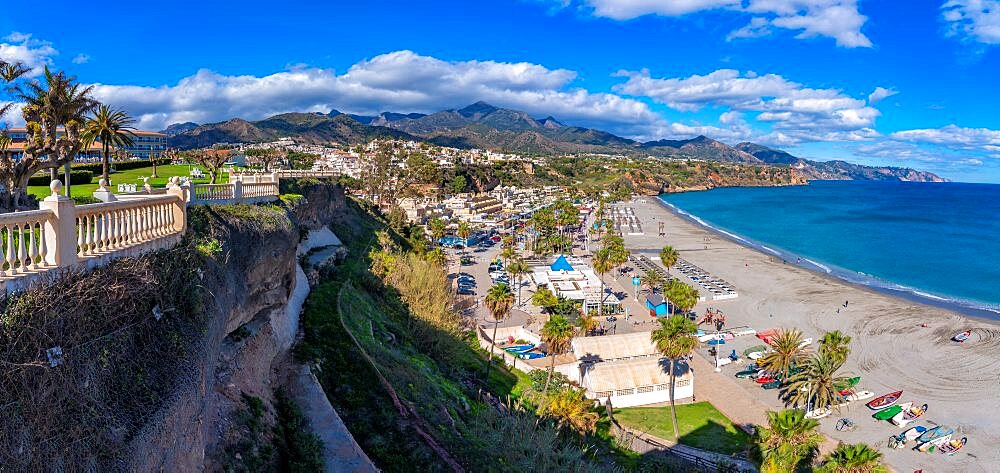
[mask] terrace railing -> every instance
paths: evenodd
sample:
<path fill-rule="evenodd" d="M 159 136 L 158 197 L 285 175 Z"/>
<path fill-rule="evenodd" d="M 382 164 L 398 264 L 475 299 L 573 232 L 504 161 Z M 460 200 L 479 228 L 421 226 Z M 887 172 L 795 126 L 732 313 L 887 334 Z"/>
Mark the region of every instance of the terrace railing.
<path fill-rule="evenodd" d="M 40 210 L 0 214 L 0 260 L 0 285 L 5 290 L 15 290 L 23 287 L 34 278 L 58 269 L 78 268 L 102 264 L 113 256 L 141 254 L 146 251 L 174 246 L 185 230 L 186 189 L 176 186 L 167 189 L 167 195 L 137 196 L 118 201 L 77 206 L 72 199 L 59 195 L 63 184 L 54 180 L 50 187 L 53 193 L 40 203 Z"/>
<path fill-rule="evenodd" d="M 119 195 L 111 201 L 77 206 L 72 199 L 60 195 L 62 184 L 58 179 L 50 185 L 51 195 L 41 201 L 39 210 L 0 214 L 0 290 L 9 291 L 24 288 L 34 278 L 61 269 L 90 267 L 106 263 L 113 257 L 132 256 L 157 249 L 173 247 L 180 240 L 186 229 L 186 207 L 190 204 L 224 204 L 271 201 L 279 198 L 279 178 L 334 176 L 333 172 L 293 171 L 249 176 L 237 175 L 227 184 L 180 184 L 178 178 L 172 178 L 166 189 L 153 189 L 146 183 L 141 191 Z"/>

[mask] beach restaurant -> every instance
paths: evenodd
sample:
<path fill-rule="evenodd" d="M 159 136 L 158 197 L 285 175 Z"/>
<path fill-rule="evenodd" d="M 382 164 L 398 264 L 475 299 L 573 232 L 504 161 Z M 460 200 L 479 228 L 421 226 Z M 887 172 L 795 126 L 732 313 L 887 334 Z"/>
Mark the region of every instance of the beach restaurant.
<path fill-rule="evenodd" d="M 584 312 L 597 311 L 602 299 L 605 307 L 612 306 L 620 306 L 620 301 L 609 290 L 601 291 L 602 285 L 600 280 L 592 268 L 581 260 L 563 255 L 558 255 L 550 265 L 544 266 L 536 266 L 532 268 L 532 279 L 538 287 L 547 286 L 557 297 L 561 297 L 582 303 Z M 608 312 L 613 313 L 619 312 L 613 307 Z"/>
<path fill-rule="evenodd" d="M 649 332 L 634 332 L 621 334 L 592 337 L 575 337 L 571 344 L 578 366 L 581 384 L 585 389 L 588 397 L 604 402 L 610 399 L 614 407 L 627 407 L 651 404 L 669 401 L 669 384 L 668 361 L 664 359 L 652 341 Z M 674 369 L 678 379 L 675 389 L 675 401 L 693 396 L 693 375 L 684 364 Z"/>

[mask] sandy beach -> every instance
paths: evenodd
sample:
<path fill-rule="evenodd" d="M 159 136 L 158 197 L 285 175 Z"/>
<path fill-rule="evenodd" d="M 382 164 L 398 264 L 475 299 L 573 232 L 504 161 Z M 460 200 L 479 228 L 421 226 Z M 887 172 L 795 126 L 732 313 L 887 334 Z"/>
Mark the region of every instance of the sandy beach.
<path fill-rule="evenodd" d="M 915 425 L 946 425 L 955 429 L 957 437 L 968 436 L 969 444 L 954 457 L 911 451 L 909 447 L 897 450 L 886 448 L 887 439 L 903 430 L 889 423 L 874 421 L 865 405 L 850 406 L 822 420 L 822 432 L 833 439 L 850 443 L 863 442 L 880 447 L 886 462 L 898 471 L 1000 471 L 1000 400 L 995 393 L 1000 384 L 1000 327 L 992 322 L 970 318 L 948 310 L 916 303 L 785 263 L 779 258 L 742 245 L 670 211 L 653 196 L 630 204 L 644 229 L 644 235 L 625 235 L 628 248 L 654 258 L 665 244 L 673 245 L 683 259 L 734 285 L 740 296 L 734 300 L 700 302 L 695 309 L 701 314 L 708 307 L 721 309 L 727 316 L 727 327 L 748 325 L 759 331 L 775 328 L 797 328 L 816 341 L 827 331 L 838 330 L 852 337 L 851 353 L 842 373 L 863 377 L 856 389 L 874 391 L 876 396 L 897 390 L 905 391 L 901 400 L 929 404 L 928 412 Z M 782 407 L 775 391 L 766 391 L 750 380 L 736 380 L 732 396 L 749 396 L 774 409 Z M 701 371 L 697 383 L 714 383 L 721 377 L 731 378 L 740 368 L 730 364 L 717 373 Z M 740 336 L 723 348 L 726 353 L 762 343 L 758 338 Z M 852 432 L 837 432 L 834 424 L 842 417 L 852 418 L 859 428 Z M 949 339 L 955 334 L 967 329 L 974 330 L 971 339 L 962 345 Z M 665 222 L 666 238 L 657 235 L 658 222 Z M 705 348 L 701 348 L 698 355 L 708 357 Z"/>

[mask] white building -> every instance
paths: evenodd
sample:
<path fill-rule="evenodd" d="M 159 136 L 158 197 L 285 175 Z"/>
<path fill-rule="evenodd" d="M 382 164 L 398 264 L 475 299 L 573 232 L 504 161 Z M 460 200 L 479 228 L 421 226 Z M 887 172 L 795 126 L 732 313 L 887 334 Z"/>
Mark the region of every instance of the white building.
<path fill-rule="evenodd" d="M 652 357 L 604 363 L 595 363 L 585 372 L 583 384 L 587 397 L 604 403 L 610 400 L 613 407 L 631 407 L 665 402 L 669 402 L 669 359 Z M 674 399 L 678 400 L 693 397 L 693 374 L 685 364 L 676 364 L 675 369 L 675 384 Z"/>
<path fill-rule="evenodd" d="M 607 286 L 603 294 L 601 281 L 592 268 L 581 260 L 563 255 L 559 255 L 551 265 L 532 267 L 532 279 L 536 285 L 548 287 L 557 297 L 564 297 L 571 300 L 580 302 L 587 313 L 598 310 L 601 299 L 606 306 L 611 305 L 620 305 L 620 301 L 611 292 Z"/>

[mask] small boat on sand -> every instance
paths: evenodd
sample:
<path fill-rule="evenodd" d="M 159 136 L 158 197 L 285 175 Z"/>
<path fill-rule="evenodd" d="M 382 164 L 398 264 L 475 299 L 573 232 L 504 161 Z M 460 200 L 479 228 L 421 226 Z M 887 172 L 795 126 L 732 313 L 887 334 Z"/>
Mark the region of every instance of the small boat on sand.
<path fill-rule="evenodd" d="M 546 356 L 546 355 L 542 353 L 530 352 L 527 352 L 523 353 L 518 353 L 517 356 L 522 359 L 528 360 L 541 358 Z"/>
<path fill-rule="evenodd" d="M 952 340 L 959 343 L 963 343 L 967 340 L 968 340 L 971 335 L 971 330 L 967 330 L 965 331 L 960 333 L 951 338 L 953 339 Z"/>
<path fill-rule="evenodd" d="M 828 416 L 832 414 L 832 408 L 828 407 L 827 408 L 810 410 L 806 412 L 805 417 L 812 419 L 820 419 Z"/>
<path fill-rule="evenodd" d="M 758 376 L 755 380 L 758 384 L 764 384 L 776 381 L 775 377 L 767 374 L 763 374 Z"/>
<path fill-rule="evenodd" d="M 876 398 L 866 404 L 870 409 L 877 410 L 884 409 L 894 404 L 902 396 L 903 391 L 899 390 Z"/>
<path fill-rule="evenodd" d="M 950 456 L 955 454 L 959 450 L 965 446 L 968 440 L 966 436 L 957 441 L 953 439 L 943 444 L 938 447 L 938 451 L 943 454 Z"/>
<path fill-rule="evenodd" d="M 952 433 L 948 433 L 948 434 L 934 439 L 924 443 L 915 448 L 917 451 L 924 452 L 933 452 L 935 448 L 950 441 L 952 437 Z"/>
<path fill-rule="evenodd" d="M 915 440 L 928 429 L 923 426 L 915 426 L 898 435 L 891 437 L 888 445 L 889 447 L 898 449 L 903 447 L 909 442 Z"/>
<path fill-rule="evenodd" d="M 763 389 L 767 390 L 780 388 L 781 384 L 781 380 L 776 380 L 769 382 L 761 385 Z"/>
<path fill-rule="evenodd" d="M 891 422 L 902 428 L 914 421 L 925 413 L 928 407 L 926 403 L 919 406 L 913 406 L 909 408 L 906 408 L 896 415 L 892 417 Z"/>
<path fill-rule="evenodd" d="M 923 443 L 952 434 L 955 431 L 949 427 L 945 426 L 937 426 L 926 431 L 917 438 L 917 442 Z"/>
<path fill-rule="evenodd" d="M 878 420 L 884 421 L 891 419 L 905 410 L 907 410 L 912 406 L 913 402 L 908 402 L 898 405 L 894 405 L 888 408 L 879 411 L 875 413 L 872 417 Z"/>

